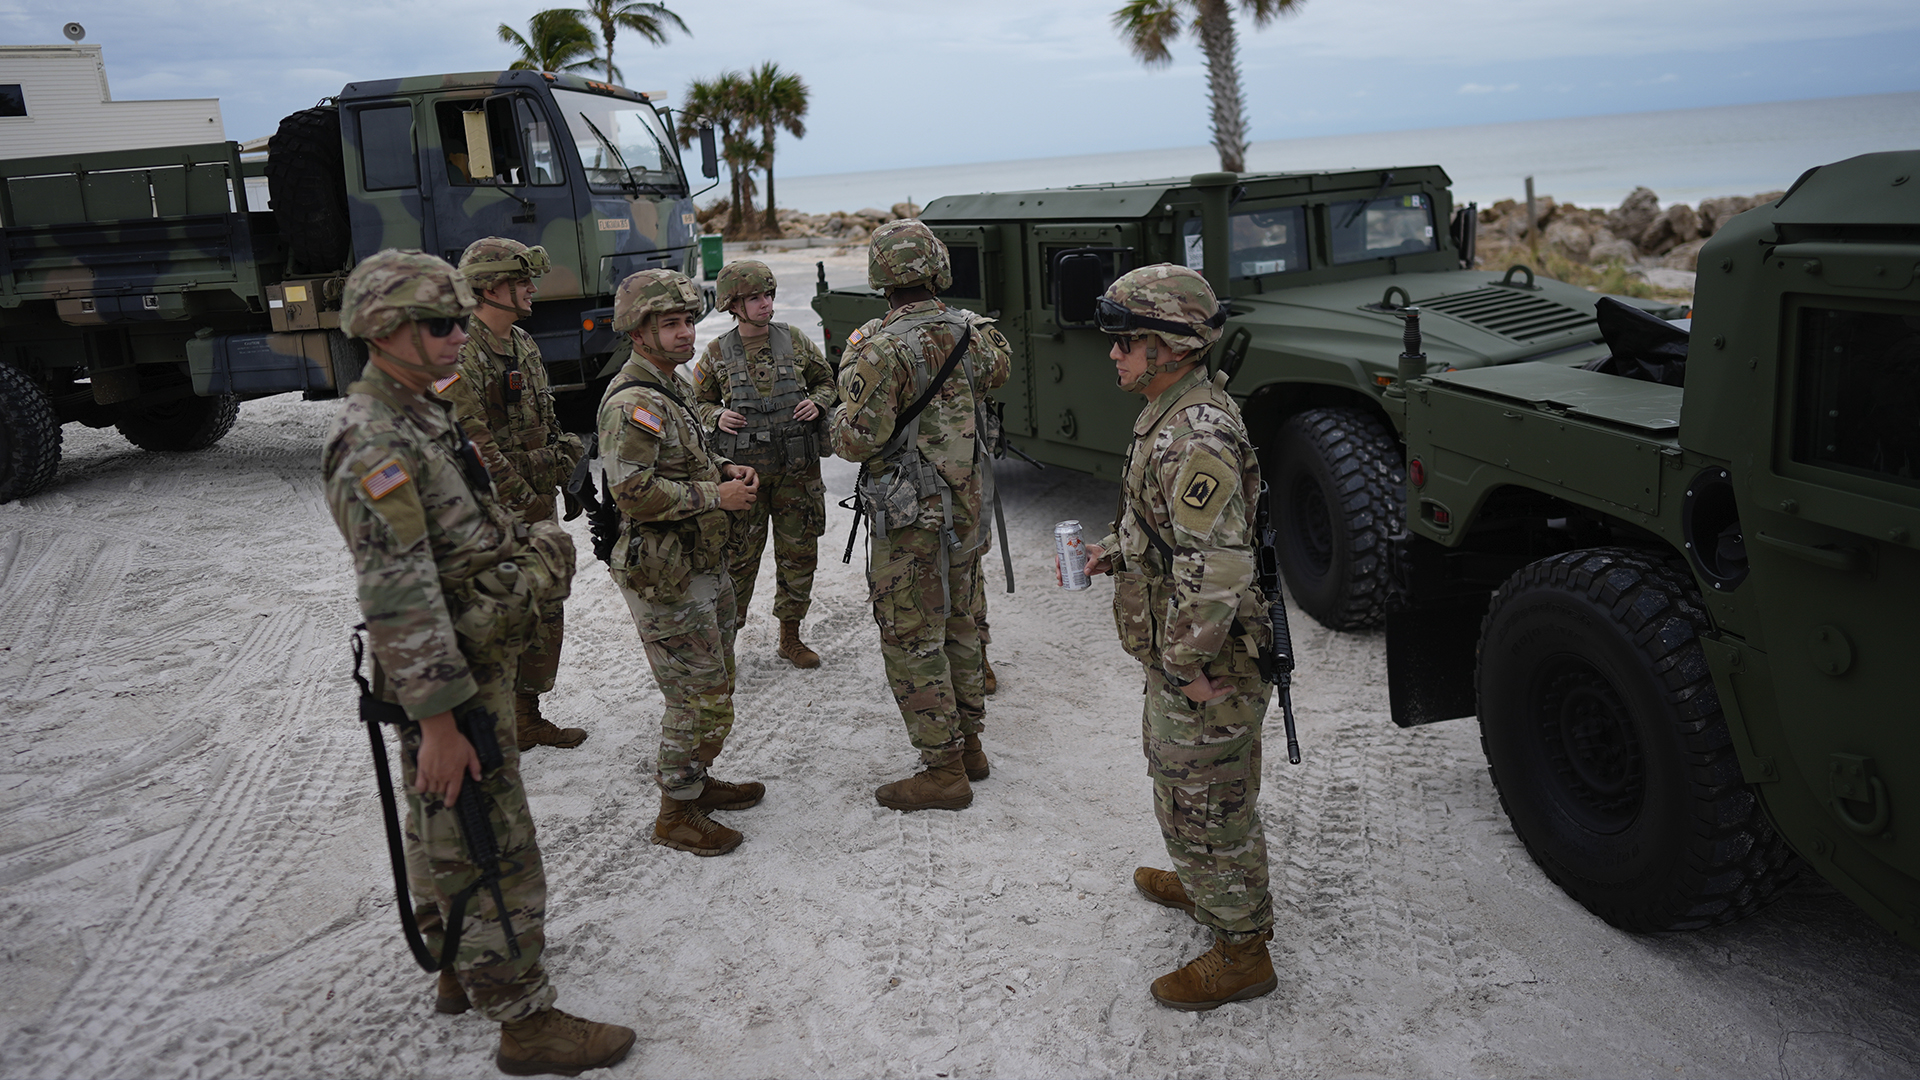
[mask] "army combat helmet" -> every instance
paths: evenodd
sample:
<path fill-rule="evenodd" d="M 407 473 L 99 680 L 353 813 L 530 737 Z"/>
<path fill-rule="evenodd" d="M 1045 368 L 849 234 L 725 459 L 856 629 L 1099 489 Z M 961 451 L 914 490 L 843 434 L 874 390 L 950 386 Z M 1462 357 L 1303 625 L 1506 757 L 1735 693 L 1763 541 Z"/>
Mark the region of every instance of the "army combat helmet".
<path fill-rule="evenodd" d="M 873 234 L 870 242 L 869 281 L 872 288 L 885 292 L 897 288 L 923 285 L 936 292 L 945 290 L 953 284 L 948 249 L 924 223 L 916 219 L 899 219 L 882 225 Z"/>
<path fill-rule="evenodd" d="M 657 318 L 649 324 L 649 317 L 684 312 L 697 319 L 705 313 L 705 301 L 699 288 L 685 275 L 669 269 L 657 268 L 637 272 L 622 281 L 616 293 L 612 328 L 616 333 L 635 334 L 635 347 L 650 359 L 679 363 L 691 358 L 693 351 L 690 346 L 681 353 L 671 352 L 665 348 L 659 333 Z"/>
<path fill-rule="evenodd" d="M 467 247 L 460 260 L 459 268 L 476 294 L 479 303 L 511 311 L 519 318 L 529 318 L 531 310 L 500 304 L 480 294 L 501 284 L 523 281 L 531 283 L 551 270 L 551 262 L 544 248 L 539 246 L 530 247 L 510 238 L 491 236 L 476 240 Z"/>
<path fill-rule="evenodd" d="M 776 283 L 773 273 L 765 263 L 755 260 L 739 260 L 727 264 L 720 272 L 716 281 L 716 308 L 730 312 L 742 321 L 757 326 L 764 326 L 771 319 L 758 322 L 748 319 L 742 311 L 733 311 L 735 301 L 762 294 L 771 297 L 776 291 Z"/>
<path fill-rule="evenodd" d="M 1158 358 L 1155 344 L 1147 343 L 1148 370 L 1142 385 L 1157 371 L 1169 371 L 1194 359 L 1218 339 L 1228 314 L 1203 276 L 1188 267 L 1162 263 L 1132 270 L 1112 283 L 1096 303 L 1095 320 L 1099 329 L 1110 336 L 1134 339 L 1153 334 L 1178 351 L 1174 357 Z M 1138 385 L 1121 388 L 1137 391 Z"/>
<path fill-rule="evenodd" d="M 373 346 L 382 356 L 404 369 L 445 375 L 444 368 L 419 362 L 427 353 L 420 325 L 445 321 L 447 329 L 433 336 L 445 337 L 473 311 L 478 304 L 464 276 L 444 259 L 416 250 L 385 249 L 363 260 L 347 275 L 342 298 L 342 328 L 348 336 L 371 342 L 388 337 L 404 326 L 412 325 L 415 358 L 403 358 Z"/>

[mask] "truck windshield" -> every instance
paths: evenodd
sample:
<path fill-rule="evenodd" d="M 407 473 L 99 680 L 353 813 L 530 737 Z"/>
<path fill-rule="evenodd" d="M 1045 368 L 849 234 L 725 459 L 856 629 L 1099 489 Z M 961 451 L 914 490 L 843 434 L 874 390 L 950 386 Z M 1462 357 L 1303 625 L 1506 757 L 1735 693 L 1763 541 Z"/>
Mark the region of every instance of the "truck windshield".
<path fill-rule="evenodd" d="M 1378 258 L 1422 253 L 1437 250 L 1431 200 L 1424 193 L 1372 199 L 1364 203 L 1365 210 L 1355 215 L 1362 203 L 1358 201 L 1333 203 L 1328 207 L 1333 263 L 1342 264 Z"/>
<path fill-rule="evenodd" d="M 596 190 L 619 191 L 624 183 L 621 161 L 632 171 L 632 178 L 645 186 L 681 188 L 683 180 L 663 122 L 650 105 L 555 87 L 552 93 L 566 121 L 590 186 Z M 618 151 L 617 156 L 606 144 L 610 141 Z"/>
<path fill-rule="evenodd" d="M 1229 277 L 1237 279 L 1300 271 L 1308 268 L 1304 238 L 1304 207 L 1294 206 L 1236 212 L 1229 216 Z M 1197 271 L 1204 271 L 1204 245 L 1201 234 L 1201 219 L 1188 218 L 1183 227 L 1187 266 Z"/>

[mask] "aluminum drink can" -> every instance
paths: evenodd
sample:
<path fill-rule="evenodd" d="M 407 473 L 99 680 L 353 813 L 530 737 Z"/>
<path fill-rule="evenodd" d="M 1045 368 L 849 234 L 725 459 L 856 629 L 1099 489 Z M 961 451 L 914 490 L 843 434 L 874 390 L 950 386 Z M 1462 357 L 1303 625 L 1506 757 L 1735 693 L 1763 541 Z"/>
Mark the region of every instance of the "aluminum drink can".
<path fill-rule="evenodd" d="M 1069 590 L 1079 590 L 1089 588 L 1091 583 L 1086 569 L 1087 553 L 1080 523 L 1075 519 L 1057 523 L 1054 533 L 1059 581 L 1062 587 Z"/>

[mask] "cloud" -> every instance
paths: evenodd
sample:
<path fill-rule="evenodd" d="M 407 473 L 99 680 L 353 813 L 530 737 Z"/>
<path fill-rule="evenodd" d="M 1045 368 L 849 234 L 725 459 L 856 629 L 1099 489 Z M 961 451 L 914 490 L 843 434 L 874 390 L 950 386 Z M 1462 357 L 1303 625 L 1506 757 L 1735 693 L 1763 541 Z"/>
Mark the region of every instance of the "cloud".
<path fill-rule="evenodd" d="M 1519 89 L 1519 83 L 1509 83 L 1497 86 L 1469 82 L 1459 87 L 1457 93 L 1473 95 L 1495 93 L 1509 93 Z"/>

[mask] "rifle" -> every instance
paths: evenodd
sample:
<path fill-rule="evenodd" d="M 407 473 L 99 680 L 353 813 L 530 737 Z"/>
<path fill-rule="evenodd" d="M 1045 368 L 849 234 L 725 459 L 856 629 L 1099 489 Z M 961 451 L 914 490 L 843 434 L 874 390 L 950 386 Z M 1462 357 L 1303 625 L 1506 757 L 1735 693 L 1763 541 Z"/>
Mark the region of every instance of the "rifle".
<path fill-rule="evenodd" d="M 600 470 L 600 495 L 595 495 L 594 486 L 590 479 L 592 463 L 597 459 L 597 434 L 589 436 L 586 445 L 587 451 L 577 464 L 566 486 L 567 493 L 578 498 L 588 513 L 592 548 L 595 556 L 603 562 L 609 562 L 621 528 L 621 515 L 613 499 L 604 470 Z"/>
<path fill-rule="evenodd" d="M 1295 663 L 1278 562 L 1276 530 L 1272 521 L 1270 489 L 1263 479 L 1258 494 L 1255 523 L 1257 581 L 1268 602 L 1268 616 L 1272 633 L 1272 646 L 1256 659 L 1263 680 L 1277 687 L 1282 708 L 1289 763 L 1298 765 L 1301 760 L 1290 689 Z"/>
<path fill-rule="evenodd" d="M 403 933 L 413 957 L 424 971 L 450 970 L 457 953 L 467 904 L 482 885 L 490 889 L 512 957 L 522 955 L 504 904 L 500 881 L 523 868 L 519 862 L 502 858 L 487 813 L 490 800 L 477 781 L 466 780 L 453 807 L 472 862 L 481 870 L 479 878 L 451 898 L 451 910 L 447 915 L 441 954 L 436 958 L 423 940 L 411 903 L 405 856 L 390 768 L 380 728 L 382 724 L 404 725 L 412 723 L 401 706 L 377 699 L 361 669 L 365 650 L 364 623 L 357 625 L 351 637 L 354 660 L 353 677 L 360 687 L 359 716 L 368 728 Z M 484 770 L 496 769 L 504 762 L 494 731 L 494 716 L 476 704 L 455 712 L 456 724 L 475 749 Z"/>

